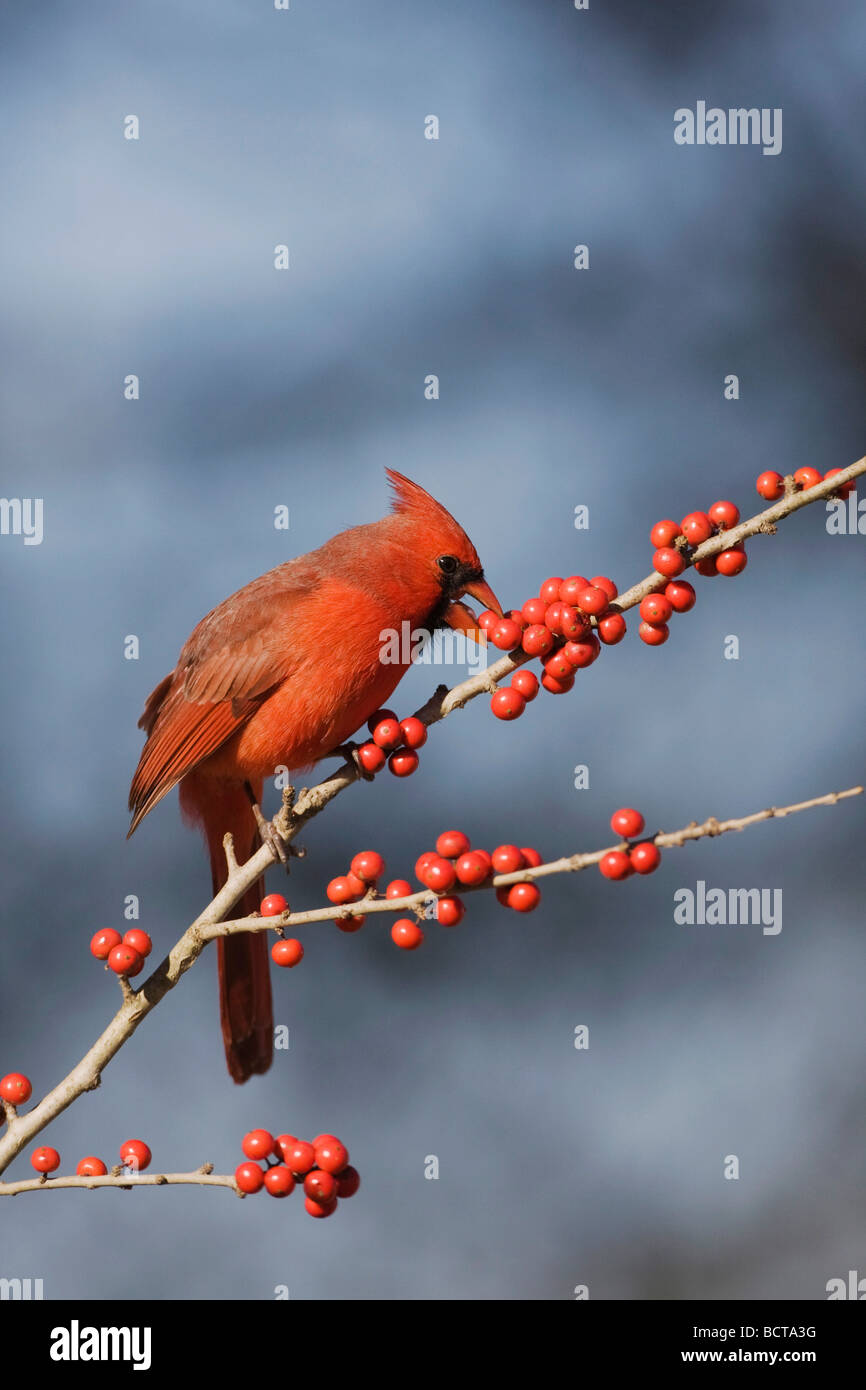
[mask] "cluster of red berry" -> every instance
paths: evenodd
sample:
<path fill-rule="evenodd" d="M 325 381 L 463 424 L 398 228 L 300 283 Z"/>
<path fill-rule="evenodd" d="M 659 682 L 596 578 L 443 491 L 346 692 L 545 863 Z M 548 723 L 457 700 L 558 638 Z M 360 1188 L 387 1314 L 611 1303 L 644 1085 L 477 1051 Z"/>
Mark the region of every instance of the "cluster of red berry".
<path fill-rule="evenodd" d="M 629 845 L 625 851 L 619 849 L 608 852 L 599 862 L 599 869 L 604 877 L 617 881 L 625 879 L 636 873 L 644 875 L 654 872 L 661 861 L 661 853 L 653 841 L 643 841 Z M 633 840 L 643 832 L 645 823 L 643 815 L 633 808 L 620 808 L 612 815 L 610 824 L 613 831 L 624 839 Z"/>
<path fill-rule="evenodd" d="M 145 958 L 149 955 L 152 949 L 152 941 L 148 934 L 139 928 L 132 928 L 122 935 L 113 929 L 104 929 L 96 933 L 91 940 L 90 950 L 93 956 L 100 960 L 105 961 L 108 967 L 120 976 L 130 977 L 138 975 L 143 968 Z"/>
<path fill-rule="evenodd" d="M 449 891 L 459 885 L 468 888 L 477 888 L 495 874 L 510 874 L 543 863 L 536 849 L 504 845 L 499 846 L 491 853 L 483 849 L 472 849 L 470 840 L 462 831 L 448 830 L 437 838 L 435 851 L 425 851 L 416 862 L 415 875 L 423 886 L 441 895 L 436 902 L 436 920 L 445 927 L 457 926 L 466 912 L 461 898 Z M 498 902 L 520 912 L 531 912 L 539 903 L 542 894 L 533 882 L 525 881 L 496 888 Z M 414 950 L 423 943 L 424 933 L 418 922 L 403 917 L 395 922 L 391 931 L 392 940 L 401 949 Z M 408 880 L 395 880 L 386 888 L 386 897 L 395 898 L 408 896 L 414 891 Z"/>
<path fill-rule="evenodd" d="M 365 772 L 372 775 L 380 771 L 387 761 L 390 772 L 398 777 L 406 777 L 414 773 L 419 764 L 417 749 L 423 746 L 428 736 L 427 726 L 415 715 L 399 720 L 391 710 L 379 709 L 369 719 L 366 724 L 373 740 L 360 745 L 357 754 L 358 760 Z"/>
<path fill-rule="evenodd" d="M 760 496 L 768 501 L 777 501 L 784 496 L 786 489 L 786 479 L 775 470 L 767 470 L 756 479 L 756 489 Z M 829 469 L 822 475 L 816 468 L 805 466 L 796 470 L 793 474 L 793 480 L 799 490 L 807 490 L 842 471 L 839 467 Z M 844 499 L 854 490 L 855 482 L 852 478 L 838 488 L 836 495 Z"/>
<path fill-rule="evenodd" d="M 538 693 L 539 684 L 551 694 L 563 694 L 572 688 L 577 671 L 592 664 L 597 659 L 602 644 L 615 646 L 626 634 L 625 618 L 613 605 L 618 593 L 616 583 L 604 576 L 596 576 L 589 580 L 578 574 L 567 578 L 551 577 L 542 584 L 538 594 L 501 618 L 488 609 L 479 616 L 479 624 L 491 644 L 503 651 L 521 650 L 528 655 L 542 659 L 543 673 L 540 683 L 534 674 L 524 669 L 514 672 L 509 686 L 501 687 L 492 695 L 491 709 L 498 718 L 508 721 L 518 718 Z"/>
<path fill-rule="evenodd" d="M 238 1188 L 245 1195 L 257 1193 L 264 1187 L 272 1196 L 282 1198 L 290 1195 L 298 1182 L 302 1182 L 305 1196 L 305 1209 L 314 1218 L 328 1218 L 336 1209 L 339 1199 L 352 1197 L 360 1187 L 360 1175 L 349 1163 L 349 1151 L 335 1135 L 321 1134 L 310 1143 L 289 1134 L 274 1136 L 263 1128 L 247 1132 L 242 1142 L 242 1148 L 247 1160 L 236 1168 L 235 1178 Z"/>
<path fill-rule="evenodd" d="M 150 1148 L 142 1140 L 132 1139 L 122 1145 L 119 1152 L 120 1162 L 123 1167 L 133 1173 L 143 1171 L 149 1166 L 152 1156 Z M 39 1146 L 31 1156 L 31 1165 L 37 1172 L 46 1174 L 56 1171 L 61 1161 L 59 1152 L 50 1146 Z M 99 1157 L 87 1156 L 79 1161 L 76 1167 L 76 1175 L 84 1177 L 98 1177 L 107 1175 L 108 1170 L 105 1164 Z"/>

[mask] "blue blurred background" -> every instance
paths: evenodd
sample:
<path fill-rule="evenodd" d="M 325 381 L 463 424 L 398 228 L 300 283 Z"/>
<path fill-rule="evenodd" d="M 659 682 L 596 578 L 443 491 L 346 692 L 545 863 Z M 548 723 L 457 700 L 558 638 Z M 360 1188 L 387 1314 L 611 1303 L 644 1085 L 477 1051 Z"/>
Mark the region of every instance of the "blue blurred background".
<path fill-rule="evenodd" d="M 86 951 L 93 930 L 121 922 L 125 895 L 136 893 L 159 959 L 208 898 L 203 852 L 169 797 L 127 844 L 125 807 L 144 699 L 205 611 L 258 573 L 387 508 L 386 464 L 427 485 L 466 525 L 505 604 L 521 602 L 549 573 L 611 573 L 623 588 L 648 572 L 650 524 L 728 496 L 750 514 L 761 469 L 845 466 L 864 452 L 864 13 L 857 0 L 654 4 L 380 3 L 156 0 L 124 7 L 98 0 L 84 7 L 49 2 L 5 14 L 1 93 L 4 146 L 2 417 L 4 496 L 44 498 L 44 543 L 3 535 L 3 897 L 1 1070 L 27 1071 L 39 1095 L 63 1077 L 109 1019 L 120 993 Z M 45 1194 L 2 1205 L 0 1275 L 44 1278 L 46 1297 L 270 1299 L 281 1284 L 297 1299 L 568 1299 L 579 1283 L 595 1298 L 823 1298 L 827 1280 L 864 1266 L 863 805 L 856 801 L 669 853 L 653 878 L 610 886 L 594 872 L 549 882 L 541 908 L 526 920 L 479 899 L 456 931 L 430 931 L 421 952 L 396 952 L 382 924 L 348 938 L 328 926 L 306 931 L 303 967 L 275 978 L 276 1016 L 292 1037 L 267 1076 L 235 1089 L 223 1068 L 212 952 L 180 983 L 87 1095 L 45 1132 L 70 1169 L 85 1152 L 112 1160 L 122 1139 L 146 1137 L 158 1169 L 235 1168 L 246 1128 L 339 1133 L 363 1176 L 362 1191 L 327 1223 L 308 1220 L 298 1195 L 281 1205 L 202 1190 Z M 819 505 L 751 543 L 749 570 L 735 581 L 700 582 L 697 610 L 655 651 L 630 634 L 562 699 L 541 698 L 515 728 L 498 723 L 480 700 L 434 732 L 415 778 L 354 787 L 309 828 L 291 886 L 295 906 L 313 906 L 356 848 L 377 847 L 401 876 L 442 829 L 458 823 L 480 844 L 534 843 L 548 856 L 608 844 L 610 811 L 637 802 L 653 830 L 822 794 L 862 777 L 863 537 L 828 535 Z M 672 112 L 699 101 L 783 109 L 783 152 L 674 145 Z M 696 884 L 783 888 L 784 928 L 676 926 L 673 893 Z M 419 668 L 397 694 L 401 714 L 462 673 Z M 575 244 L 590 246 L 590 270 L 572 269 Z M 272 268 L 277 243 L 290 246 L 291 270 Z M 126 374 L 140 375 L 141 400 L 124 400 Z M 740 400 L 723 399 L 726 374 L 740 376 Z M 140 140 L 122 138 L 126 115 L 140 117 Z M 440 376 L 440 400 L 424 400 L 427 374 Z M 739 1156 L 740 1180 L 722 1178 L 727 1154 Z M 576 505 L 590 507 L 590 530 L 574 530 Z M 140 660 L 124 660 L 126 635 L 140 637 Z M 589 766 L 590 789 L 574 790 L 575 765 Z M 272 526 L 278 505 L 291 508 L 288 533 Z M 727 635 L 739 636 L 740 660 L 722 658 Z M 590 1026 L 589 1051 L 572 1046 L 577 1025 Z M 428 114 L 440 118 L 439 141 L 423 138 Z"/>

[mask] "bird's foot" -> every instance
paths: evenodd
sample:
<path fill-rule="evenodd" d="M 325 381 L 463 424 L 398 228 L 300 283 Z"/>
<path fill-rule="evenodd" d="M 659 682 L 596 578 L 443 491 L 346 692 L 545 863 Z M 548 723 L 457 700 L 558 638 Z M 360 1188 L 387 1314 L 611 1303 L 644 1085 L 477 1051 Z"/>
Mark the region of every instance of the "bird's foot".
<path fill-rule="evenodd" d="M 256 800 L 252 787 L 247 781 L 245 786 L 262 843 L 269 847 L 277 860 L 289 871 L 289 862 L 291 847 L 279 833 L 273 823 L 264 816 Z"/>

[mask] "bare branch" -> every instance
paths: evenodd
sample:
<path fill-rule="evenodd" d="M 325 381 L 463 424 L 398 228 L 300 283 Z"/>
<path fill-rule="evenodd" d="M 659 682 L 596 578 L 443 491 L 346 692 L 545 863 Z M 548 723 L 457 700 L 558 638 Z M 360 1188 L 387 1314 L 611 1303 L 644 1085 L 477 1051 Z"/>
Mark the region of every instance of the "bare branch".
<path fill-rule="evenodd" d="M 46 1176 L 0 1184 L 0 1196 L 14 1196 L 24 1192 L 43 1191 L 74 1188 L 114 1188 L 127 1191 L 136 1187 L 178 1185 L 196 1185 L 228 1188 L 240 1197 L 244 1197 L 232 1175 L 216 1175 L 203 1168 L 191 1173 L 115 1175 L 96 1177 L 81 1177 L 72 1175 L 53 1177 Z"/>

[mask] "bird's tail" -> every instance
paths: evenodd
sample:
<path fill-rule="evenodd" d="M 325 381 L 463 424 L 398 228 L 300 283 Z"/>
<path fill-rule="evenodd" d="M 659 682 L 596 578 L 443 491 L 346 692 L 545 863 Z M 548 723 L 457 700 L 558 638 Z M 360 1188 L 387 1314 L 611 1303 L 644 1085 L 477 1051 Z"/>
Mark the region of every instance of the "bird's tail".
<path fill-rule="evenodd" d="M 239 1084 L 269 1069 L 273 1053 L 273 1015 L 267 938 L 264 933 L 241 933 L 217 939 L 221 1025 L 228 1069 L 234 1081 Z M 230 830 L 239 862 L 244 862 L 258 846 L 257 828 L 249 798 L 243 786 L 220 782 L 189 772 L 179 787 L 182 813 L 203 828 L 210 858 L 214 894 L 225 884 L 228 875 L 222 837 Z M 264 889 L 264 879 L 250 887 L 232 910 L 232 915 L 246 916 L 258 911 Z M 257 800 L 261 799 L 262 783 L 252 788 Z"/>

